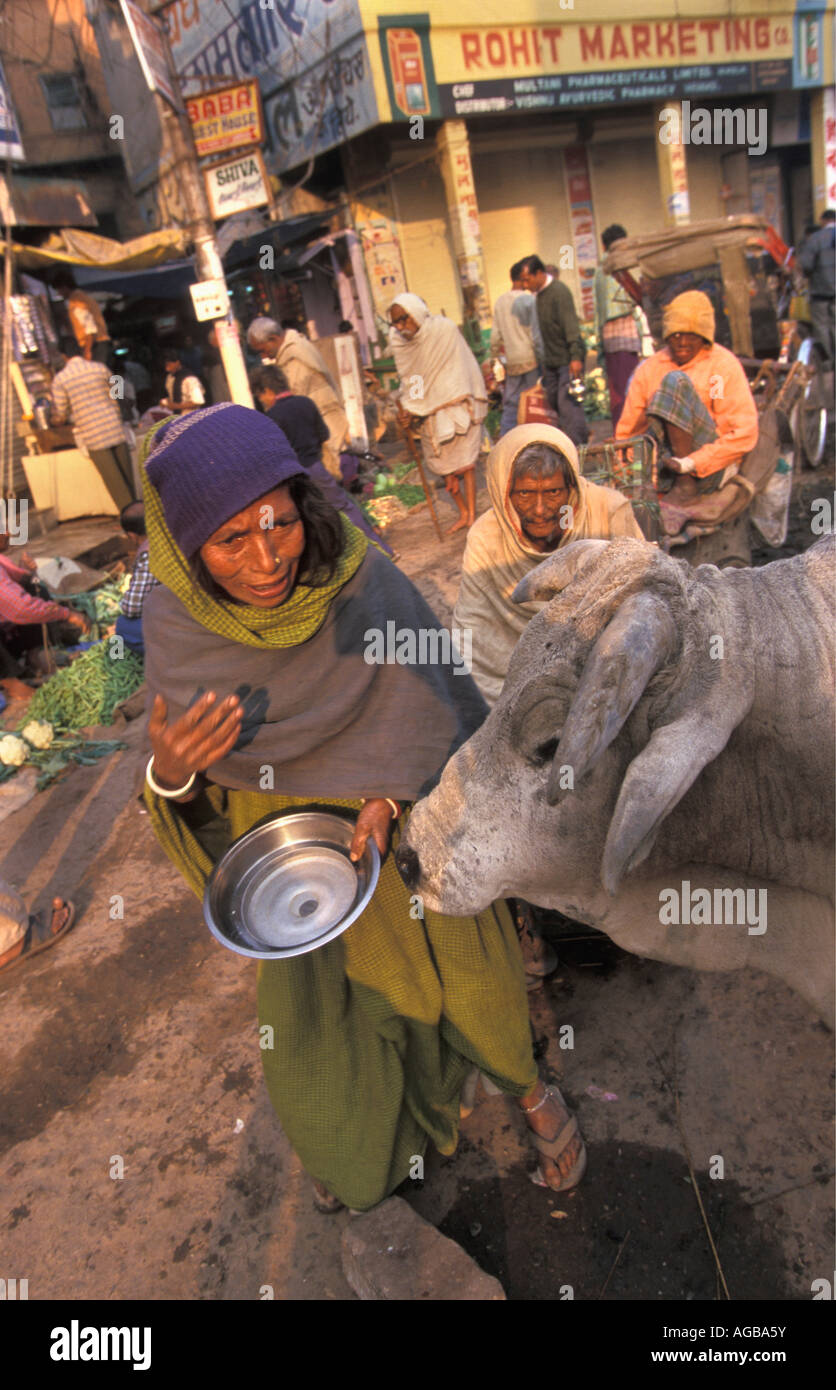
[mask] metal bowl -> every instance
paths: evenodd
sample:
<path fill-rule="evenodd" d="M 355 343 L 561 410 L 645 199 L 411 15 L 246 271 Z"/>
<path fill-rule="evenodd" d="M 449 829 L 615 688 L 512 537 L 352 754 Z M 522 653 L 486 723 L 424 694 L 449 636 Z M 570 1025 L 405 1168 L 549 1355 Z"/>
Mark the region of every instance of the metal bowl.
<path fill-rule="evenodd" d="M 314 951 L 340 935 L 359 917 L 373 894 L 380 871 L 380 854 L 371 836 L 361 860 L 353 864 L 348 855 L 355 828 L 355 822 L 335 813 L 307 811 L 278 815 L 242 835 L 215 865 L 204 894 L 204 917 L 216 940 L 240 955 L 262 959 L 281 960 Z"/>

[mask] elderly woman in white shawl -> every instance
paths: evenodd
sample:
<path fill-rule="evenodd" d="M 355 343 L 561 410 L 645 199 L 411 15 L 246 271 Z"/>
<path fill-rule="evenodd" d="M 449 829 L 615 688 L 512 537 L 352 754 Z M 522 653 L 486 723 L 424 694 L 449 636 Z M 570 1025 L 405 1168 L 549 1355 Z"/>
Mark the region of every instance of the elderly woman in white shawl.
<path fill-rule="evenodd" d="M 476 485 L 475 468 L 482 442 L 482 423 L 487 413 L 487 391 L 479 365 L 454 323 L 442 315 L 431 315 L 425 302 L 415 294 L 403 293 L 393 300 L 389 312 L 391 326 L 389 342 L 400 377 L 402 418 L 414 416 L 421 420 L 421 442 L 425 462 L 436 474 L 443 476 L 459 510 L 459 517 L 450 532 L 471 526 L 475 520 Z"/>

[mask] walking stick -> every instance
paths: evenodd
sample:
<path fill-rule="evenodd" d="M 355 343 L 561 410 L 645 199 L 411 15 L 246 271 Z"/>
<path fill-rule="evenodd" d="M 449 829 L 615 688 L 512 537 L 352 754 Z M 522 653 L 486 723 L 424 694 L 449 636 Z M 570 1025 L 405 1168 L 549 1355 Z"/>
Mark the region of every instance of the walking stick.
<path fill-rule="evenodd" d="M 417 447 L 411 430 L 409 426 L 402 426 L 410 455 L 417 467 L 425 495 L 437 536 L 441 542 L 444 538 L 438 520 L 430 490 L 423 467 L 420 451 Z"/>

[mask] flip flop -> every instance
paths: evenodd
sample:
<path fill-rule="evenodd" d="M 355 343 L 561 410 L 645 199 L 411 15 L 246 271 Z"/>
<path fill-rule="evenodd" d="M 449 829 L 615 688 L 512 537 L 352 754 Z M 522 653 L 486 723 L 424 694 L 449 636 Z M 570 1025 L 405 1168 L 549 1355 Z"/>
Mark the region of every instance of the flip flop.
<path fill-rule="evenodd" d="M 55 932 L 51 931 L 52 912 L 56 909 L 50 909 L 49 922 L 45 917 L 45 908 L 31 915 L 24 939 L 22 951 L 11 961 L 0 969 L 0 979 L 41 951 L 53 945 L 72 928 L 75 918 L 75 906 L 70 900 L 62 900 L 64 906 L 68 911 L 67 921 Z"/>
<path fill-rule="evenodd" d="M 556 1086 L 550 1085 L 545 1088 L 548 1095 L 557 1100 L 569 1117 L 552 1138 L 539 1135 L 529 1126 L 530 1137 L 539 1153 L 556 1161 L 575 1137 L 579 1136 L 579 1129 L 576 1117 L 570 1114 L 561 1093 Z M 587 1162 L 587 1153 L 582 1139 L 581 1148 L 577 1160 L 568 1174 L 563 1177 L 559 1188 L 555 1188 L 546 1182 L 539 1171 L 534 1181 L 552 1191 L 567 1192 L 577 1186 L 585 1173 Z"/>

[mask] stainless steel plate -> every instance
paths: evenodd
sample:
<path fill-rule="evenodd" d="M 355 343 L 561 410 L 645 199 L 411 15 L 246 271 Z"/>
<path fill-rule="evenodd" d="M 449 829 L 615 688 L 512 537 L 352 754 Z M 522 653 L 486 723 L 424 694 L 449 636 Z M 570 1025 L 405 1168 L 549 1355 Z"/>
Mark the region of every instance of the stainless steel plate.
<path fill-rule="evenodd" d="M 204 897 L 204 915 L 211 932 L 222 944 L 239 954 L 260 959 L 284 959 L 315 950 L 341 934 L 359 917 L 373 894 L 380 871 L 380 855 L 371 837 L 361 860 L 353 865 L 348 854 L 355 827 L 354 821 L 336 814 L 312 811 L 281 814 L 241 836 L 218 862 L 209 878 Z"/>

